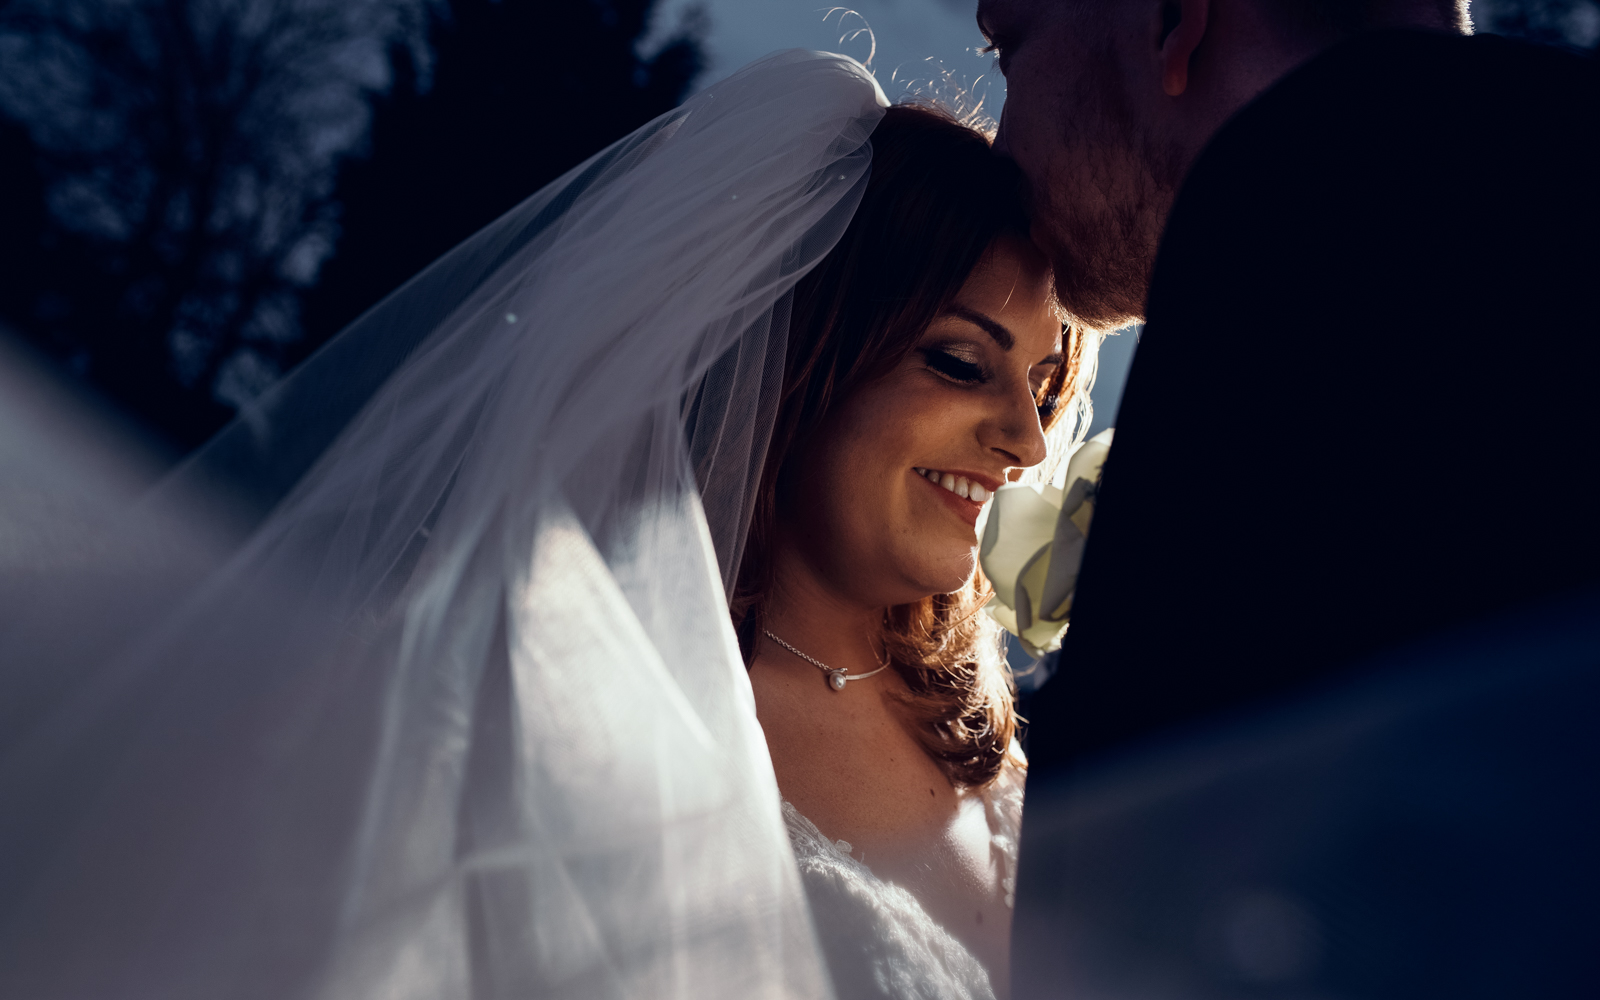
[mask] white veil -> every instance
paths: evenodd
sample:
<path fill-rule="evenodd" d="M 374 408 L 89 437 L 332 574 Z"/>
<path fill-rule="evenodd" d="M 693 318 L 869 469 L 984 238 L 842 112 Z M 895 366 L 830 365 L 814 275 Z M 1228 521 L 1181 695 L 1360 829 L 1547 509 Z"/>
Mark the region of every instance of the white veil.
<path fill-rule="evenodd" d="M 866 184 L 872 131 L 887 102 L 869 74 L 847 57 L 794 51 L 763 59 L 624 139 L 540 192 L 377 306 L 225 431 L 166 487 L 167 501 L 213 479 L 245 483 L 244 538 L 175 611 L 88 669 L 73 665 L 70 684 L 0 742 L 0 995 L 32 998 L 215 998 L 822 997 L 830 992 L 780 818 L 779 799 L 725 605 L 781 383 L 790 289 L 842 235 Z M 8 663 L 49 660 L 46 636 L 0 639 Z M 19 689 L 3 667 L 0 697 Z"/>

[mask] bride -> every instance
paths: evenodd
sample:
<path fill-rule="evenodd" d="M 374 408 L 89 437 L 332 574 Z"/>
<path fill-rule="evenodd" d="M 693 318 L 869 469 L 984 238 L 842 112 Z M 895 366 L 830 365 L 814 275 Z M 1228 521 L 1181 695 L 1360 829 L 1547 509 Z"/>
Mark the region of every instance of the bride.
<path fill-rule="evenodd" d="M 1010 165 L 991 154 L 986 137 L 931 109 L 891 107 L 873 134 L 873 168 L 862 202 L 840 242 L 796 287 L 783 394 L 764 466 L 733 605 L 761 721 L 824 950 L 841 996 L 984 996 L 1006 993 L 1011 897 L 1023 789 L 1012 695 L 992 620 L 978 613 L 989 588 L 976 571 L 976 526 L 995 488 L 1048 457 L 1045 429 L 1062 413 L 1063 387 L 1077 384 L 1083 359 L 1062 357 L 1062 317 L 1053 304 L 1049 267 L 1030 242 Z"/>
<path fill-rule="evenodd" d="M 73 589 L 72 643 L 12 630 L 0 642 L 0 696 L 21 727 L 0 739 L 0 994 L 36 997 L 885 997 L 1003 995 L 1022 775 L 1009 682 L 975 562 L 975 526 L 1000 483 L 1043 470 L 1084 427 L 1093 342 L 1063 336 L 1046 265 L 1028 241 L 1015 177 L 980 134 L 931 109 L 891 108 L 863 68 L 841 56 L 789 51 L 755 63 L 581 165 L 419 275 L 244 413 L 122 526 L 141 572 Z M 248 497 L 226 510 L 239 538 L 202 569 L 159 570 L 160 541 L 222 475 Z"/>

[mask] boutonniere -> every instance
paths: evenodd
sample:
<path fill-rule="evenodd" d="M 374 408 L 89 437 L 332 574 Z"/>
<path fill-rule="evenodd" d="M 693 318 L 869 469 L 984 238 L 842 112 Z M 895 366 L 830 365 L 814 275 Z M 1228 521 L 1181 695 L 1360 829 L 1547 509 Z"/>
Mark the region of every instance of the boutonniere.
<path fill-rule="evenodd" d="M 1025 649 L 1036 658 L 1059 648 L 1067 626 L 1102 469 L 1112 441 L 1113 431 L 1108 429 L 1079 445 L 1070 455 L 1062 488 L 1047 484 L 1005 484 L 995 491 L 980 549 L 980 563 L 996 594 L 985 609 L 999 624 L 1020 639 Z"/>

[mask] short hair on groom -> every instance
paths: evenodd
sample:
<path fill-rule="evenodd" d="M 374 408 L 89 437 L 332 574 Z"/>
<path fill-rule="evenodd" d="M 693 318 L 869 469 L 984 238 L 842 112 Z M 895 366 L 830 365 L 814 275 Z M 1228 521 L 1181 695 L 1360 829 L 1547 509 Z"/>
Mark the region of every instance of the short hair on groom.
<path fill-rule="evenodd" d="M 1284 23 L 1319 34 L 1343 37 L 1371 30 L 1428 22 L 1467 34 L 1472 32 L 1469 0 L 1257 0 L 1281 13 Z"/>

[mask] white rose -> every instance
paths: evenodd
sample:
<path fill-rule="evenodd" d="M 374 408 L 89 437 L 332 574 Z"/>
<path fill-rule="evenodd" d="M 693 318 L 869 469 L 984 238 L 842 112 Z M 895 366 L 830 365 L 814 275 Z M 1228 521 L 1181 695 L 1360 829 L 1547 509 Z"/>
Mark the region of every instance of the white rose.
<path fill-rule="evenodd" d="M 1006 484 L 995 491 L 980 549 L 980 563 L 997 594 L 985 609 L 998 623 L 1020 639 L 1025 649 L 1035 657 L 1059 648 L 1067 625 L 1101 473 L 1114 433 L 1109 428 L 1077 447 L 1069 457 L 1063 488 L 1045 484 Z"/>

